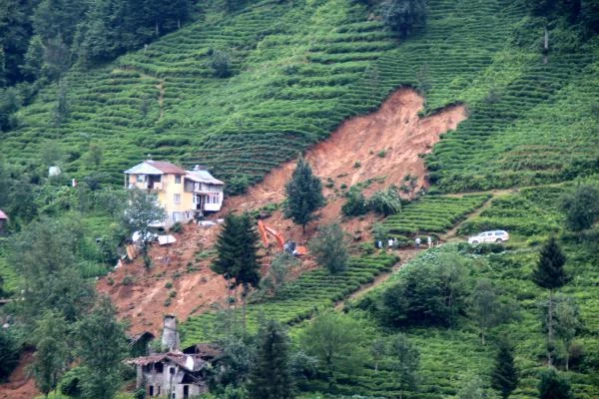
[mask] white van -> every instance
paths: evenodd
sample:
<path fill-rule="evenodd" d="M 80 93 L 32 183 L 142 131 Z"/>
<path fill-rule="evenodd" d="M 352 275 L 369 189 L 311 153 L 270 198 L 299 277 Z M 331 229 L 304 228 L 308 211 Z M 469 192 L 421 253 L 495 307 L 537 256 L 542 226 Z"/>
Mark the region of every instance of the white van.
<path fill-rule="evenodd" d="M 469 238 L 468 241 L 469 244 L 476 245 L 480 243 L 501 243 L 505 241 L 509 240 L 509 235 L 506 231 L 502 230 L 496 230 L 492 231 L 483 232 L 475 236 Z"/>

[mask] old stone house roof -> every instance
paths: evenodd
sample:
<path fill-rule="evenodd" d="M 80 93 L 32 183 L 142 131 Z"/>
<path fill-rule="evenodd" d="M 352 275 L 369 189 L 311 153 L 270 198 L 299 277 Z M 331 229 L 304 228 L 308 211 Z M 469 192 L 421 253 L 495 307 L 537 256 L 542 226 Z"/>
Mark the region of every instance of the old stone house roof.
<path fill-rule="evenodd" d="M 202 358 L 199 354 L 186 354 L 176 351 L 171 352 L 151 355 L 127 360 L 126 363 L 131 365 L 144 366 L 151 364 L 169 361 L 176 364 L 186 371 L 193 372 L 201 371 L 208 363 L 207 361 Z"/>

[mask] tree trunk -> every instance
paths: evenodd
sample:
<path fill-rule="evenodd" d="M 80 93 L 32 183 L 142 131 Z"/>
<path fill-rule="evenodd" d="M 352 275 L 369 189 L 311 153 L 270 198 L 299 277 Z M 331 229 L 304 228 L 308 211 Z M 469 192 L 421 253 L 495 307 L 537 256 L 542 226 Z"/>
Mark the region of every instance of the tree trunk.
<path fill-rule="evenodd" d="M 159 26 L 158 22 L 156 22 L 155 27 L 155 33 L 158 38 L 159 35 Z"/>
<path fill-rule="evenodd" d="M 566 347 L 566 360 L 565 358 L 566 371 L 569 371 L 569 360 L 570 356 L 569 351 L 570 347 L 568 344 Z"/>
<path fill-rule="evenodd" d="M 553 340 L 553 290 L 550 290 L 549 294 L 548 315 L 548 347 L 547 351 L 548 361 L 548 367 L 552 368 L 552 362 Z"/>
<path fill-rule="evenodd" d="M 481 332 L 481 340 L 483 347 L 485 344 L 485 332 L 483 329 Z"/>
<path fill-rule="evenodd" d="M 244 338 L 246 334 L 246 301 L 247 293 L 245 287 L 244 290 L 242 293 L 242 315 L 243 333 Z"/>

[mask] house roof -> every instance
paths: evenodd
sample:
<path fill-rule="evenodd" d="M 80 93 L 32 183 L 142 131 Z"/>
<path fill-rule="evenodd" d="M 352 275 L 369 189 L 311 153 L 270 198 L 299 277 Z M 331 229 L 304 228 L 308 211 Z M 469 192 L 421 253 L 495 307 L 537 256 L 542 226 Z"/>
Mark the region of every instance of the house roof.
<path fill-rule="evenodd" d="M 126 174 L 142 174 L 159 175 L 166 174 L 185 175 L 186 171 L 178 166 L 168 162 L 162 161 L 147 160 L 129 169 L 124 172 Z"/>
<path fill-rule="evenodd" d="M 8 220 L 8 216 L 1 210 L 0 211 L 0 219 L 4 220 Z"/>
<path fill-rule="evenodd" d="M 177 351 L 172 351 L 172 352 L 157 354 L 125 360 L 127 364 L 143 366 L 155 363 L 159 363 L 167 361 L 170 361 L 176 364 L 185 370 L 191 372 L 195 372 L 201 370 L 208 363 L 196 354 L 187 354 Z"/>
<path fill-rule="evenodd" d="M 186 171 L 186 178 L 196 182 L 215 185 L 223 185 L 225 183 L 213 177 L 208 171 L 204 170 L 192 171 Z"/>
<path fill-rule="evenodd" d="M 221 355 L 222 351 L 220 347 L 214 344 L 201 343 L 199 344 L 193 345 L 184 349 L 183 353 L 188 353 L 195 354 L 199 356 L 205 360 L 213 359 Z"/>

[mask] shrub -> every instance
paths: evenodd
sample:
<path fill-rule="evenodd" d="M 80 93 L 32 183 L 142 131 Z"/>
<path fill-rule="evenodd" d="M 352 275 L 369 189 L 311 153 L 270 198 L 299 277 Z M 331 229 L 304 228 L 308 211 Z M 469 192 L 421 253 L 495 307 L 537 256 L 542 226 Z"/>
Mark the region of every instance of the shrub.
<path fill-rule="evenodd" d="M 172 282 L 168 282 L 165 284 L 165 288 L 167 289 L 171 289 L 173 286 Z"/>
<path fill-rule="evenodd" d="M 212 69 L 214 76 L 220 78 L 226 78 L 231 76 L 231 63 L 230 58 L 228 54 L 224 52 L 216 50 L 212 52 L 211 60 L 209 64 Z"/>
<path fill-rule="evenodd" d="M 401 199 L 395 187 L 390 187 L 386 190 L 378 191 L 368 200 L 368 207 L 376 213 L 386 216 L 395 214 L 401 212 Z"/>
<path fill-rule="evenodd" d="M 246 192 L 250 184 L 248 176 L 244 174 L 240 174 L 233 177 L 228 181 L 225 187 L 225 192 L 230 195 L 240 195 Z"/>
<path fill-rule="evenodd" d="M 177 291 L 175 290 L 173 290 L 169 292 L 169 298 L 175 298 L 177 295 Z"/>
<path fill-rule="evenodd" d="M 176 222 L 170 229 L 170 232 L 173 233 L 177 234 L 182 232 L 183 231 L 183 227 L 180 222 Z"/>
<path fill-rule="evenodd" d="M 126 275 L 123 279 L 122 281 L 122 285 L 127 286 L 133 284 L 134 280 L 134 277 L 130 275 Z"/>
<path fill-rule="evenodd" d="M 569 228 L 574 231 L 581 231 L 590 228 L 599 218 L 599 191 L 596 187 L 585 185 L 578 187 L 574 194 L 565 197 L 562 202 L 562 208 L 566 215 L 566 223 Z"/>
<path fill-rule="evenodd" d="M 163 307 L 169 307 L 171 305 L 172 301 L 170 297 L 165 300 L 163 305 L 165 306 Z"/>
<path fill-rule="evenodd" d="M 364 196 L 360 190 L 353 186 L 349 191 L 347 195 L 347 200 L 342 207 L 342 213 L 346 216 L 359 216 L 364 214 L 368 212 L 367 202 Z"/>

